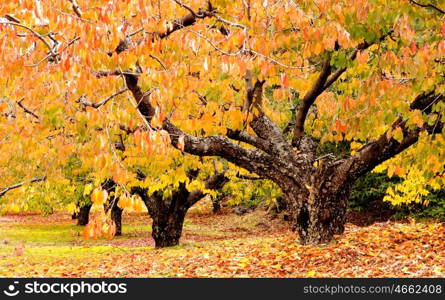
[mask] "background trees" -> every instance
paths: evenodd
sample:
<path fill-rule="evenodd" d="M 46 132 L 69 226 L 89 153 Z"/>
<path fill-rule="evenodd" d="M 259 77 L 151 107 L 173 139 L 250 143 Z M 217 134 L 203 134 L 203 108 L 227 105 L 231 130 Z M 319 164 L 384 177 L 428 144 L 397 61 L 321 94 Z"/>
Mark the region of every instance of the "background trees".
<path fill-rule="evenodd" d="M 169 199 L 184 186 L 192 193 L 196 187 L 205 188 L 204 180 L 216 174 L 208 157 L 219 157 L 230 163 L 230 168 L 246 173 L 242 169 L 273 182 L 281 189 L 295 227 L 302 243 L 322 243 L 331 240 L 334 234 L 342 233 L 351 187 L 356 180 L 383 163 L 379 168 L 406 179 L 399 189 L 388 191 L 388 197 L 397 202 L 397 194 L 425 194 L 426 187 L 439 188 L 443 185 L 443 68 L 444 34 L 441 9 L 412 1 L 230 1 L 164 1 L 160 4 L 146 0 L 72 2 L 68 1 L 22 0 L 0 6 L 2 72 L 9 75 L 1 79 L 3 91 L 0 113 L 7 122 L 2 125 L 4 156 L 10 158 L 15 150 L 39 143 L 42 152 L 33 152 L 35 167 L 51 156 L 60 164 L 71 154 L 78 156 L 85 170 L 90 170 L 94 188 L 110 178 L 119 186 L 113 197 L 130 197 L 132 187 L 149 190 L 148 196 L 163 192 L 163 199 Z M 326 143 L 350 143 L 350 148 L 340 155 L 324 151 Z M 202 172 L 200 183 L 189 178 L 186 173 L 197 168 Z M 50 182 L 63 179 L 56 171 Z M 141 172 L 146 176 L 142 182 L 137 176 Z M 12 118 L 11 106 L 17 110 Z"/>

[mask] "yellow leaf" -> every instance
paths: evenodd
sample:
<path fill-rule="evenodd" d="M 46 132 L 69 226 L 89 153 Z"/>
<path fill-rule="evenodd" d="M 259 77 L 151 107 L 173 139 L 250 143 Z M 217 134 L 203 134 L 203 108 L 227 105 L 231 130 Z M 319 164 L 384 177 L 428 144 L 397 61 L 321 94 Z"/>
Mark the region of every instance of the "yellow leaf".
<path fill-rule="evenodd" d="M 91 184 L 87 184 L 86 186 L 85 184 L 83 195 L 86 196 L 90 194 L 93 188 L 93 185 Z"/>
<path fill-rule="evenodd" d="M 118 204 L 117 204 L 119 208 L 124 209 L 128 207 L 129 201 L 128 197 L 126 195 L 122 195 L 119 199 Z"/>
<path fill-rule="evenodd" d="M 66 208 L 69 213 L 71 214 L 75 213 L 79 211 L 79 209 L 77 205 L 74 203 L 72 202 L 68 204 Z"/>
<path fill-rule="evenodd" d="M 178 138 L 177 147 L 182 151 L 184 151 L 185 144 L 184 141 L 185 136 L 183 135 L 182 135 Z"/>
<path fill-rule="evenodd" d="M 399 127 L 398 127 L 392 132 L 393 134 L 393 138 L 399 142 L 400 144 L 403 139 L 403 132 L 401 128 Z"/>
<path fill-rule="evenodd" d="M 107 191 L 98 188 L 94 190 L 91 195 L 91 199 L 93 203 L 93 204 L 97 204 L 99 205 L 104 204 L 108 197 L 108 195 Z"/>
<path fill-rule="evenodd" d="M 420 111 L 416 110 L 413 114 L 411 121 L 419 127 L 422 127 L 424 123 L 424 121 L 422 117 L 422 113 Z"/>

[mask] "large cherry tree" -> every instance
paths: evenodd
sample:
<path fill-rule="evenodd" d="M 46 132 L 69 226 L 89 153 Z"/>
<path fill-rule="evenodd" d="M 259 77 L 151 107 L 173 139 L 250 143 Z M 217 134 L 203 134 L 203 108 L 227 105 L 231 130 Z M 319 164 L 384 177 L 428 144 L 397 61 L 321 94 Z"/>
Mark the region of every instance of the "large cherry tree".
<path fill-rule="evenodd" d="M 363 0 L 341 1 L 322 0 L 164 1 L 135 0 L 115 1 L 75 1 L 17 0 L 0 5 L 1 26 L 2 97 L 14 102 L 23 99 L 27 109 L 41 117 L 39 127 L 29 121 L 27 128 L 31 133 L 46 130 L 69 146 L 95 174 L 97 184 L 111 177 L 129 192 L 132 186 L 142 186 L 136 172 L 151 167 L 145 188 L 182 182 L 187 182 L 187 163 L 191 169 L 203 166 L 213 157 L 223 158 L 237 168 L 250 172 L 274 182 L 281 188 L 302 243 L 324 243 L 343 232 L 349 194 L 354 181 L 384 162 L 389 173 L 406 176 L 415 169 L 428 185 L 443 185 L 443 78 L 445 42 L 442 10 L 436 2 L 400 0 Z M 321 152 L 324 143 L 348 141 L 352 150 L 339 157 Z M 35 117 L 22 108 L 20 117 L 30 121 Z M 119 142 L 126 146 L 119 150 L 114 145 Z"/>

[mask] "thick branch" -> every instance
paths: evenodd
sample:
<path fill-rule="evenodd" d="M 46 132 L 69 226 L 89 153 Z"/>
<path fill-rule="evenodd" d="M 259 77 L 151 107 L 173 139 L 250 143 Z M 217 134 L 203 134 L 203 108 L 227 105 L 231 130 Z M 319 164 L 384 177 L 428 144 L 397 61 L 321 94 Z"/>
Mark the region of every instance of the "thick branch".
<path fill-rule="evenodd" d="M 128 75 L 139 76 L 142 74 L 135 72 L 126 71 L 116 70 L 99 70 L 92 73 L 97 77 L 95 78 L 99 78 L 111 76 L 117 76 Z"/>
<path fill-rule="evenodd" d="M 271 158 L 267 154 L 252 150 L 246 149 L 234 143 L 227 138 L 219 135 L 200 138 L 190 135 L 182 131 L 167 119 L 165 118 L 162 129 L 167 131 L 170 136 L 171 144 L 177 148 L 179 137 L 184 136 L 184 152 L 194 155 L 203 156 L 219 156 L 229 161 L 254 173 L 263 174 L 271 167 Z M 128 89 L 132 92 L 133 96 L 138 104 L 137 108 L 145 119 L 150 123 L 155 113 L 155 109 L 151 104 L 149 100 L 149 96 L 152 92 L 143 93 L 138 84 L 138 77 L 133 75 L 124 74 Z"/>
<path fill-rule="evenodd" d="M 272 150 L 271 143 L 266 140 L 256 136 L 250 134 L 244 131 L 227 129 L 227 137 L 234 140 L 246 143 L 255 147 L 267 153 L 271 152 Z"/>
<path fill-rule="evenodd" d="M 435 124 L 431 126 L 426 123 L 421 127 L 410 128 L 406 125 L 407 121 L 400 118 L 393 123 L 390 132 L 397 128 L 401 129 L 403 133 L 403 138 L 400 142 L 393 138 L 387 132 L 380 136 L 376 141 L 372 141 L 357 151 L 357 153 L 339 166 L 339 170 L 347 171 L 352 181 L 370 171 L 380 164 L 400 153 L 417 142 L 421 132 L 427 132 L 431 134 L 441 133 L 444 124 L 438 120 Z M 411 109 L 418 109 L 424 111 L 428 110 L 433 103 L 445 100 L 443 96 L 430 93 L 418 96 L 411 105 Z M 437 115 L 438 119 L 442 116 Z"/>
<path fill-rule="evenodd" d="M 27 183 L 29 183 L 25 181 L 7 187 L 0 191 L 0 197 L 4 196 L 7 192 L 20 187 Z M 41 182 L 46 180 L 46 176 L 42 176 L 44 177 L 35 177 L 28 182 L 30 183 Z"/>
<path fill-rule="evenodd" d="M 201 9 L 197 12 L 193 12 L 190 8 L 188 10 L 192 11 L 191 13 L 179 19 L 174 20 L 167 29 L 166 31 L 162 32 L 155 32 L 154 35 L 159 38 L 163 39 L 167 37 L 174 32 L 185 27 L 191 26 L 195 23 L 197 19 L 203 19 L 207 17 L 212 17 L 215 13 L 215 9 L 211 5 L 209 0 L 207 10 Z"/>
<path fill-rule="evenodd" d="M 191 26 L 199 19 L 203 19 L 209 17 L 213 17 L 215 14 L 215 10 L 208 0 L 208 6 L 205 10 L 201 8 L 196 12 L 187 6 L 178 1 L 173 0 L 179 5 L 184 8 L 190 11 L 190 13 L 180 18 L 175 20 L 169 24 L 167 30 L 163 31 L 150 32 L 153 42 L 157 39 L 162 39 L 166 38 L 175 32 L 181 29 L 186 27 Z M 131 42 L 131 36 L 135 34 L 129 34 L 125 39 L 120 41 L 119 45 L 115 48 L 114 52 L 118 54 L 128 49 Z M 111 56 L 112 52 L 111 51 L 107 53 Z"/>
<path fill-rule="evenodd" d="M 423 4 L 419 3 L 413 0 L 410 0 L 410 2 L 418 6 L 425 8 L 429 8 L 433 9 L 442 14 L 445 14 L 445 10 L 443 10 L 432 4 L 433 3 Z"/>
<path fill-rule="evenodd" d="M 200 138 L 186 134 L 168 120 L 165 120 L 163 124 L 163 129 L 169 133 L 171 140 L 171 144 L 175 147 L 177 147 L 179 137 L 184 135 L 184 152 L 194 155 L 201 156 L 218 156 L 224 158 L 238 166 L 246 169 L 251 172 L 264 176 L 263 174 L 270 173 L 270 169 L 272 168 L 272 157 L 264 153 L 259 152 L 255 150 L 248 150 L 234 143 L 227 138 L 219 135 L 211 136 Z"/>
<path fill-rule="evenodd" d="M 327 89 L 335 82 L 340 78 L 340 76 L 348 69 L 345 67 L 337 69 L 332 75 L 331 72 L 330 57 L 323 63 L 323 68 L 317 80 L 312 88 L 305 96 L 301 102 L 296 115 L 295 126 L 292 142 L 292 145 L 296 146 L 301 136 L 304 135 L 304 126 L 305 122 L 309 109 L 314 103 L 319 95 L 320 95 Z M 357 46 L 350 55 L 349 58 L 351 60 L 355 60 L 357 56 L 358 52 L 364 50 L 368 48 L 374 44 L 365 41 Z M 382 41 L 393 32 L 392 30 L 380 37 L 379 41 Z"/>
<path fill-rule="evenodd" d="M 249 175 L 245 175 L 243 174 L 237 173 L 236 177 L 240 179 L 250 180 L 255 181 L 260 180 L 264 180 L 264 178 L 262 177 L 253 176 Z"/>
<path fill-rule="evenodd" d="M 317 98 L 323 91 L 323 88 L 331 72 L 330 57 L 325 60 L 323 67 L 317 80 L 309 92 L 305 96 L 301 101 L 296 116 L 295 127 L 292 142 L 293 145 L 297 143 L 298 139 L 304 134 L 304 125 L 307 114 L 310 108 Z"/>
<path fill-rule="evenodd" d="M 125 74 L 124 76 L 126 81 L 126 85 L 133 95 L 134 99 L 136 100 L 137 108 L 144 118 L 150 123 L 155 114 L 155 108 L 151 105 L 150 100 L 150 95 L 152 94 L 153 90 L 143 93 L 141 89 L 138 85 L 138 77 L 136 76 Z"/>

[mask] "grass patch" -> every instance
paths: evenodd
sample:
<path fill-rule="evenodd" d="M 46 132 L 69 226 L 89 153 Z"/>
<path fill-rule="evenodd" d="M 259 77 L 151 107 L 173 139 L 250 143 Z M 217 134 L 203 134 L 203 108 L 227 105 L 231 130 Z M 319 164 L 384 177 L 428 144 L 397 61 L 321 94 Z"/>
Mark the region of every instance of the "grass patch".
<path fill-rule="evenodd" d="M 0 241 L 13 244 L 20 243 L 46 245 L 61 245 L 74 242 L 80 238 L 83 229 L 82 227 L 70 224 L 29 224 L 23 225 L 19 224 L 15 224 L 15 226 L 7 225 L 9 226 L 3 226 L 0 230 Z"/>

